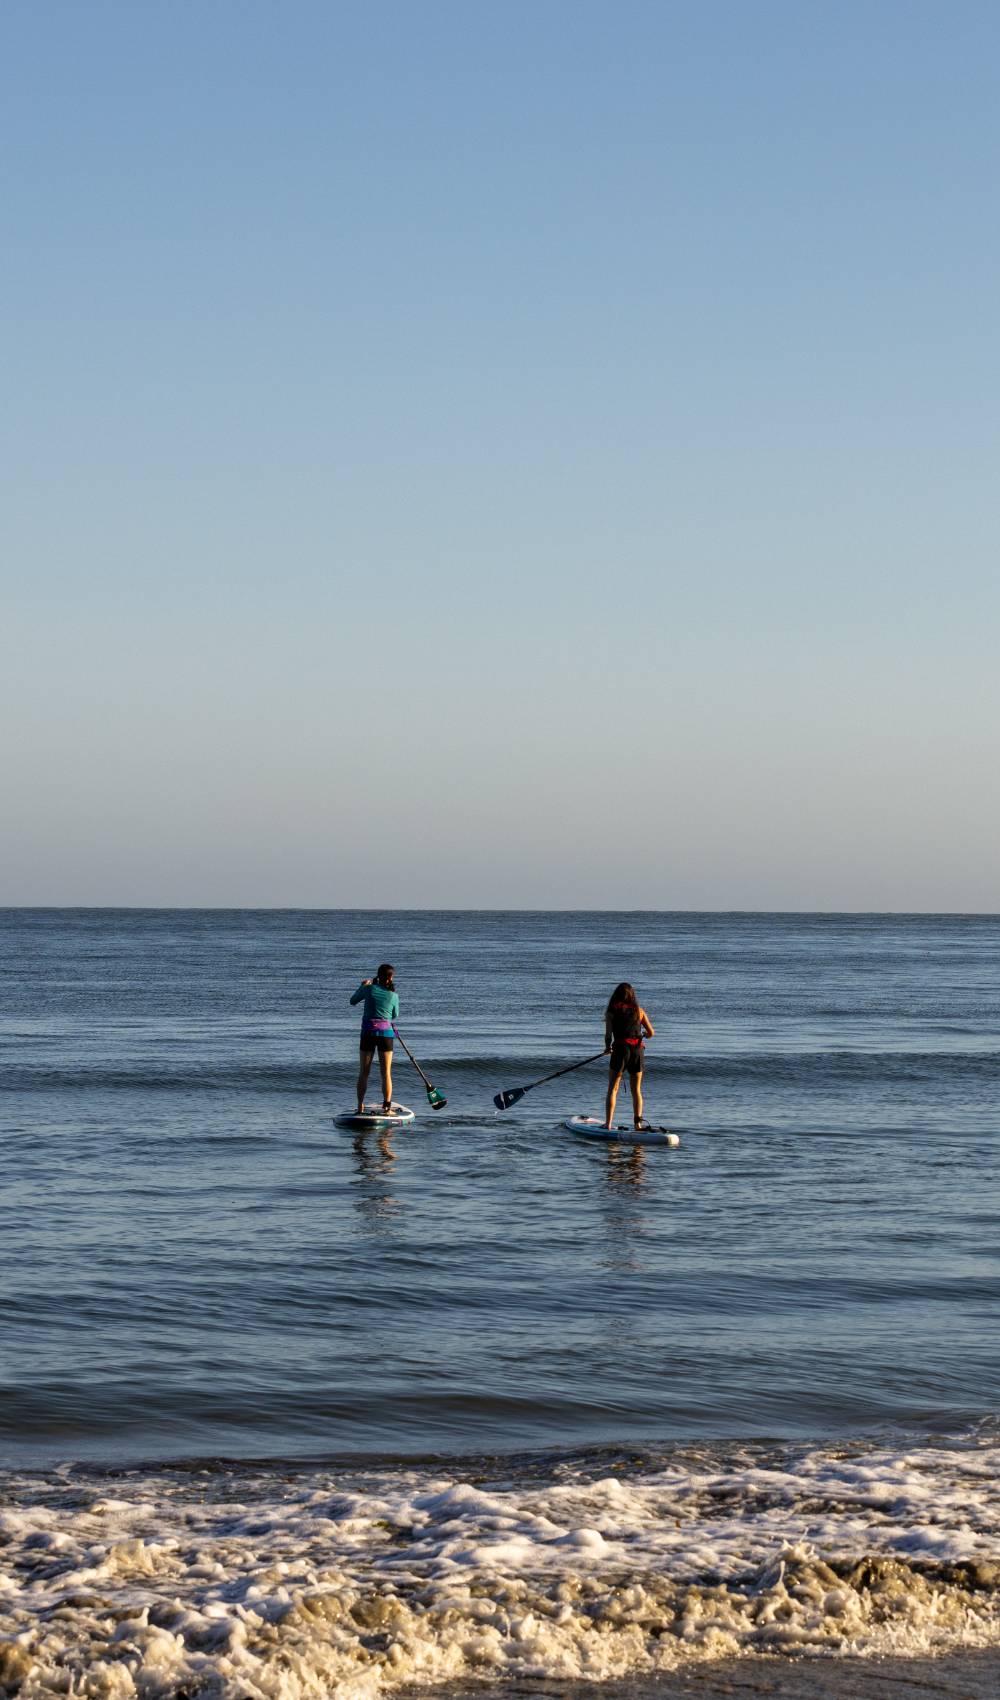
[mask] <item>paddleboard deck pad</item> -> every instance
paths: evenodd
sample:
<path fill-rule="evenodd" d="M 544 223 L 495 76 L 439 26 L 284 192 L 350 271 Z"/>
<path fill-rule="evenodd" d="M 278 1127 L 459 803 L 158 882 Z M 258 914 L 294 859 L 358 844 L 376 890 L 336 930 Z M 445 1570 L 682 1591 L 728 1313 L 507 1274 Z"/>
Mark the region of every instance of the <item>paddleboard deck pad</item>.
<path fill-rule="evenodd" d="M 630 1124 L 617 1124 L 609 1130 L 601 1118 L 579 1115 L 567 1119 L 563 1125 L 570 1131 L 582 1137 L 616 1143 L 651 1145 L 675 1148 L 680 1145 L 680 1136 L 667 1128 L 648 1124 L 637 1130 Z"/>
<path fill-rule="evenodd" d="M 388 1129 L 408 1124 L 415 1119 L 415 1112 L 408 1107 L 393 1103 L 390 1112 L 385 1112 L 375 1106 L 363 1105 L 361 1113 L 353 1112 L 338 1115 L 335 1119 L 335 1125 L 359 1131 L 367 1130 Z"/>

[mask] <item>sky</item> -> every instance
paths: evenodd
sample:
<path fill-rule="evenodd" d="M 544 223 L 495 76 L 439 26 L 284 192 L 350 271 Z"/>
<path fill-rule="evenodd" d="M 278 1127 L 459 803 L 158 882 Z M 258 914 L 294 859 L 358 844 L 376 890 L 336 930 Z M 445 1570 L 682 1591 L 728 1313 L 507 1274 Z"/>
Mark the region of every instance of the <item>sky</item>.
<path fill-rule="evenodd" d="M 0 350 L 6 406 L 0 411 L 0 904 L 1000 911 L 998 456 L 1000 373 L 1000 9 L 990 0 L 288 0 L 6 0 L 0 11 Z"/>

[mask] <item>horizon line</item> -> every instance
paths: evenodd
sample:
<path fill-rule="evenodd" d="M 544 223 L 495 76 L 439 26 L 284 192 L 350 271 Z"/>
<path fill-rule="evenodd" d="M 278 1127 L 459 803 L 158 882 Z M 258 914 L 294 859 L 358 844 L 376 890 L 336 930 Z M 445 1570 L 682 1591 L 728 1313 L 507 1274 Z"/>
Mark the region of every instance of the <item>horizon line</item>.
<path fill-rule="evenodd" d="M 782 909 L 677 907 L 671 908 L 499 906 L 373 905 L 253 904 L 138 904 L 27 903 L 23 904 L 0 904 L 0 913 L 203 913 L 236 914 L 304 913 L 317 914 L 512 914 L 538 915 L 573 914 L 666 915 L 755 917 L 800 916 L 843 917 L 937 917 L 980 919 L 1000 919 L 1000 911 L 953 909 L 852 909 L 792 908 Z"/>

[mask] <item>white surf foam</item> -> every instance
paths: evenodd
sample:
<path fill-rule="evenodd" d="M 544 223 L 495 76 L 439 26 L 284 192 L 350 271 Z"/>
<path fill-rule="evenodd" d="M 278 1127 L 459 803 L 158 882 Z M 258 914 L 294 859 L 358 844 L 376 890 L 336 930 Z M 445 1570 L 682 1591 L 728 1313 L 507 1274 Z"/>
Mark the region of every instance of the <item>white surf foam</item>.
<path fill-rule="evenodd" d="M 10 1478 L 0 1521 L 0 1682 L 31 1696 L 62 1692 L 120 1700 L 188 1694 L 362 1699 L 409 1681 L 437 1682 L 461 1676 L 601 1678 L 666 1669 L 686 1660 L 758 1651 L 913 1652 L 1000 1642 L 1000 1447 L 973 1441 L 906 1451 L 829 1449 L 766 1455 L 760 1450 L 678 1453 L 656 1468 L 565 1464 L 510 1480 L 439 1469 L 169 1472 Z"/>

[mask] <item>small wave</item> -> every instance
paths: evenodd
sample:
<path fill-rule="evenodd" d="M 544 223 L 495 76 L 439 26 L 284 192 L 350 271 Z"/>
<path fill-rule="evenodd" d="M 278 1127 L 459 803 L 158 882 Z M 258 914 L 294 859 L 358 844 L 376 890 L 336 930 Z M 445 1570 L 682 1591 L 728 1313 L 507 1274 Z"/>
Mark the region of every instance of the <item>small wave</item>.
<path fill-rule="evenodd" d="M 756 1083 L 790 1083 L 800 1087 L 841 1082 L 893 1084 L 937 1080 L 956 1081 L 990 1079 L 996 1076 L 1000 1053 L 990 1052 L 962 1053 L 918 1051 L 844 1051 L 801 1053 L 761 1053 L 714 1056 L 673 1057 L 665 1065 L 664 1071 L 669 1078 Z"/>
<path fill-rule="evenodd" d="M 877 1082 L 882 1085 L 936 1081 L 952 1084 L 995 1079 L 1000 1061 L 1000 1052 L 896 1051 L 835 1050 L 814 1052 L 759 1052 L 650 1056 L 646 1066 L 651 1079 L 682 1081 L 809 1086 Z M 160 1062 L 152 1069 L 146 1060 L 133 1067 L 8 1064 L 0 1073 L 0 1091 L 87 1090 L 173 1092 L 229 1091 L 317 1094 L 340 1086 L 356 1072 L 353 1055 L 350 1060 L 299 1062 L 205 1062 L 201 1064 Z M 554 1056 L 504 1057 L 436 1057 L 429 1054 L 420 1060 L 445 1090 L 450 1081 L 475 1080 L 491 1093 L 532 1082 L 561 1064 Z"/>
<path fill-rule="evenodd" d="M 312 1093 L 326 1091 L 343 1081 L 347 1073 L 356 1073 L 356 1065 L 327 1063 L 259 1064 L 230 1064 L 206 1063 L 201 1065 L 160 1063 L 152 1070 L 145 1064 L 133 1067 L 53 1067 L 7 1066 L 0 1074 L 0 1090 L 17 1091 L 87 1090 L 174 1091 L 266 1091 Z"/>

